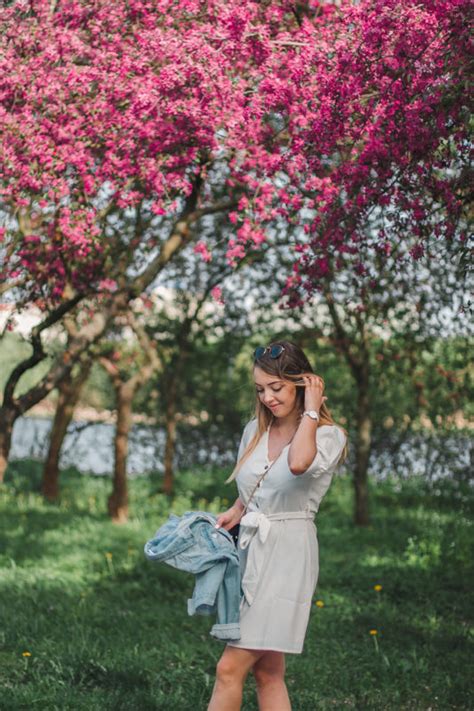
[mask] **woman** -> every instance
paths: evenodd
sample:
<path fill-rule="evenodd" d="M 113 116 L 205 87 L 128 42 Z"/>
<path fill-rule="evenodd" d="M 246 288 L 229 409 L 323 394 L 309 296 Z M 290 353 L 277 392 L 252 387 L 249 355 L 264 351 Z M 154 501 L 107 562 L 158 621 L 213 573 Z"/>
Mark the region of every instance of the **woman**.
<path fill-rule="evenodd" d="M 241 707 L 243 685 L 250 669 L 256 678 L 259 711 L 292 711 L 285 681 L 285 653 L 301 654 L 319 570 L 318 543 L 314 516 L 329 486 L 336 467 L 345 459 L 347 452 L 346 431 L 336 425 L 326 405 L 323 379 L 314 373 L 304 351 L 289 341 L 279 341 L 255 350 L 253 373 L 256 391 L 256 417 L 247 424 L 242 435 L 236 467 L 227 481 L 236 480 L 239 495 L 233 506 L 218 517 L 216 525 L 228 530 L 240 522 L 238 548 L 241 565 L 243 594 L 240 607 L 241 639 L 227 643 L 216 670 L 216 679 L 208 711 L 238 711 Z"/>

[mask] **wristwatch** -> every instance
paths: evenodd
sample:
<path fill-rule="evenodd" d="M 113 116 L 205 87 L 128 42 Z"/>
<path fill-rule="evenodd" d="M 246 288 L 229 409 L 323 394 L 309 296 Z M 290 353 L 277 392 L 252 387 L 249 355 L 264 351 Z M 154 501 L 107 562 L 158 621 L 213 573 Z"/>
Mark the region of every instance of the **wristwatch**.
<path fill-rule="evenodd" d="M 319 421 L 320 417 L 318 412 L 314 410 L 308 410 L 303 412 L 303 416 L 306 415 L 307 415 L 312 419 L 318 421 Z"/>

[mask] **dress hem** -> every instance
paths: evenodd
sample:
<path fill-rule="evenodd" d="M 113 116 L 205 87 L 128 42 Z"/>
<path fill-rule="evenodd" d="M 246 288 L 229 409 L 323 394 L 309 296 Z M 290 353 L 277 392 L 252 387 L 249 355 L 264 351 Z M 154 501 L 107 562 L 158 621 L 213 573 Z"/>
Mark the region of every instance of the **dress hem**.
<path fill-rule="evenodd" d="M 253 646 L 249 644 L 232 644 L 231 642 L 227 642 L 227 645 L 237 648 L 242 648 L 251 650 L 272 651 L 285 653 L 292 654 L 303 654 L 303 649 L 297 651 L 293 649 L 287 649 L 279 648 L 274 646 L 270 647 L 262 647 L 261 645 L 257 645 Z"/>

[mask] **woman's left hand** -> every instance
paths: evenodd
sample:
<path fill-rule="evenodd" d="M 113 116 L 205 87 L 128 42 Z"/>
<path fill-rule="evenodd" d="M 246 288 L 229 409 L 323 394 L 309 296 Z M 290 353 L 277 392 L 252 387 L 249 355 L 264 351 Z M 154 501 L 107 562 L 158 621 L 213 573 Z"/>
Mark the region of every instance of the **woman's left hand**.
<path fill-rule="evenodd" d="M 318 413 L 322 405 L 327 399 L 327 397 L 323 395 L 324 389 L 324 382 L 322 378 L 315 374 L 303 375 L 303 380 L 305 383 L 305 391 L 304 406 L 305 410 L 316 410 Z"/>

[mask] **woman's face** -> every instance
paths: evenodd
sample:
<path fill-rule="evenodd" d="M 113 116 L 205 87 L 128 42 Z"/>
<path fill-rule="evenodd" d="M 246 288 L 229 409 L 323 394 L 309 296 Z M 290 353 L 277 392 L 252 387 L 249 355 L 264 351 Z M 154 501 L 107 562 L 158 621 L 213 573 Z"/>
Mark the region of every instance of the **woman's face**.
<path fill-rule="evenodd" d="M 296 386 L 280 379 L 276 376 L 267 373 L 257 366 L 254 366 L 254 379 L 257 395 L 263 405 L 265 405 L 275 417 L 284 417 L 291 413 L 296 407 Z"/>

